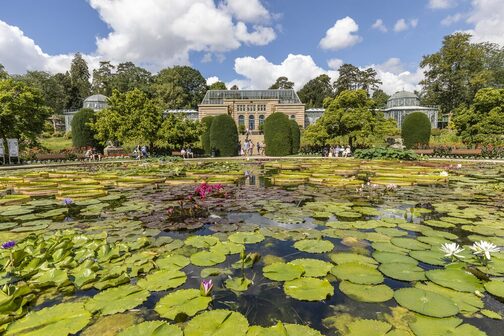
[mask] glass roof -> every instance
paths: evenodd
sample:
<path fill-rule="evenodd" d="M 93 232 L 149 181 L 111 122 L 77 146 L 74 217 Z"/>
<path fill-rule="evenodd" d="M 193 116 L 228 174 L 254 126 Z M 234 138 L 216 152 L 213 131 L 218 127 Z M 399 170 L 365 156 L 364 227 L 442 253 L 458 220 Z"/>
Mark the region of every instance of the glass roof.
<path fill-rule="evenodd" d="M 281 89 L 279 90 L 208 90 L 201 104 L 223 104 L 225 100 L 254 100 L 269 99 L 278 100 L 280 104 L 302 104 L 294 89 Z"/>

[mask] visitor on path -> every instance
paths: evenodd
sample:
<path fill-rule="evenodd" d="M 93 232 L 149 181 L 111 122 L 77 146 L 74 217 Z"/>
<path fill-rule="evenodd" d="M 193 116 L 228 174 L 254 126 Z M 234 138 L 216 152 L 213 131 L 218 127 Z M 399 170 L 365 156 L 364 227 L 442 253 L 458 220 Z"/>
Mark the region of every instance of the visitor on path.
<path fill-rule="evenodd" d="M 347 145 L 343 152 L 343 157 L 350 157 L 351 155 L 351 151 L 350 146 Z"/>
<path fill-rule="evenodd" d="M 141 157 L 141 152 L 140 145 L 137 145 L 134 150 L 133 153 L 133 158 L 137 160 L 139 160 Z"/>
<path fill-rule="evenodd" d="M 94 146 L 92 149 L 92 160 L 93 160 L 101 161 L 102 155 L 101 157 L 101 152 L 100 154 Z"/>
<path fill-rule="evenodd" d="M 339 144 L 335 147 L 334 151 L 334 155 L 335 157 L 339 157 L 340 155 L 340 149 L 341 149 L 339 145 Z"/>
<path fill-rule="evenodd" d="M 194 158 L 194 153 L 193 153 L 191 148 L 189 147 L 187 150 L 186 154 L 187 158 Z"/>
<path fill-rule="evenodd" d="M 184 158 L 185 160 L 186 156 L 186 151 L 183 147 L 180 152 L 180 153 L 183 159 Z"/>
<path fill-rule="evenodd" d="M 261 143 L 259 140 L 256 145 L 257 145 L 257 154 L 260 155 L 261 155 Z"/>
<path fill-rule="evenodd" d="M 141 148 L 141 152 L 142 158 L 146 158 L 148 157 L 148 153 L 147 148 L 144 144 Z"/>
<path fill-rule="evenodd" d="M 85 159 L 88 160 L 93 160 L 93 153 L 91 147 L 88 147 L 85 153 Z"/>
<path fill-rule="evenodd" d="M 253 156 L 254 142 L 253 144 L 252 140 L 249 140 L 249 156 Z"/>
<path fill-rule="evenodd" d="M 246 156 L 248 156 L 249 152 L 249 142 L 247 139 L 244 143 L 243 149 L 245 157 Z"/>

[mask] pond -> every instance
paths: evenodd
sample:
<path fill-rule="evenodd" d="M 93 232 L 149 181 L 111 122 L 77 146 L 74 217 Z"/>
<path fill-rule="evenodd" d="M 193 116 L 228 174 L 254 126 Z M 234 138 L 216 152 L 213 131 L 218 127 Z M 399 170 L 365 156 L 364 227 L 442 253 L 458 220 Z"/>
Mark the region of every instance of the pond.
<path fill-rule="evenodd" d="M 152 162 L 83 167 L 70 170 L 58 169 L 0 172 L 0 264 L 0 332 L 6 335 L 142 335 L 304 335 L 417 335 L 502 335 L 504 308 L 504 251 L 498 249 L 504 247 L 504 165 L 422 161 L 414 163 L 376 161 L 299 159 L 263 162 Z"/>

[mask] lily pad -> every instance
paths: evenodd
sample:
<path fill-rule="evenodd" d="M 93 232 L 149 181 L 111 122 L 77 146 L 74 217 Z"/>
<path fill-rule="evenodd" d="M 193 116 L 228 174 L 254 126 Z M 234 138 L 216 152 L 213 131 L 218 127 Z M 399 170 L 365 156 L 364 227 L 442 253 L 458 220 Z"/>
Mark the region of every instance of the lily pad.
<path fill-rule="evenodd" d="M 294 245 L 295 248 L 301 251 L 311 253 L 321 253 L 330 252 L 334 247 L 333 243 L 329 241 L 325 240 L 309 239 L 304 239 L 306 240 L 301 240 L 296 242 Z"/>
<path fill-rule="evenodd" d="M 331 273 L 341 280 L 347 280 L 357 284 L 378 284 L 383 282 L 383 275 L 373 267 L 365 264 L 354 262 L 341 264 L 336 266 L 331 269 Z"/>
<path fill-rule="evenodd" d="M 459 312 L 459 309 L 452 300 L 442 295 L 417 288 L 401 288 L 394 293 L 394 297 L 400 305 L 410 310 L 427 316 L 438 317 L 438 318 L 447 317 L 455 315 Z"/>
<path fill-rule="evenodd" d="M 196 266 L 205 266 L 203 267 L 213 266 L 221 263 L 225 261 L 226 259 L 226 255 L 210 251 L 201 251 L 191 255 L 190 259 L 192 264 Z"/>
<path fill-rule="evenodd" d="M 369 320 L 361 319 L 363 320 L 358 320 L 351 322 L 348 326 L 349 333 L 346 335 L 351 336 L 360 336 L 364 335 L 369 336 L 385 336 L 386 334 L 392 327 L 389 323 L 384 322 L 376 320 Z"/>
<path fill-rule="evenodd" d="M 169 294 L 160 299 L 160 301 L 156 304 L 155 309 L 160 316 L 168 319 L 175 320 L 178 314 L 183 314 L 189 316 L 193 316 L 200 311 L 207 309 L 208 305 L 212 301 L 212 297 L 205 297 L 200 294 L 200 290 L 194 289 L 183 289 Z"/>
<path fill-rule="evenodd" d="M 377 251 L 373 253 L 373 258 L 377 260 L 378 262 L 383 263 L 407 263 L 416 265 L 418 262 L 414 259 L 408 256 L 396 253 L 386 252 Z"/>
<path fill-rule="evenodd" d="M 252 283 L 252 281 L 244 277 L 234 277 L 236 278 L 227 279 L 225 282 L 225 287 L 234 291 L 242 292 L 247 290 L 248 288 Z"/>
<path fill-rule="evenodd" d="M 151 291 L 158 291 L 165 290 L 178 287 L 186 282 L 187 278 L 186 274 L 184 272 L 177 270 L 173 270 L 161 270 L 151 274 L 147 275 L 147 277 L 139 280 L 137 285 L 142 288 Z"/>
<path fill-rule="evenodd" d="M 265 238 L 261 233 L 257 232 L 238 232 L 231 234 L 228 238 L 230 241 L 235 243 L 242 244 L 253 244 L 258 243 L 264 240 Z"/>
<path fill-rule="evenodd" d="M 246 318 L 241 313 L 225 310 L 212 310 L 214 311 L 205 312 L 193 318 L 186 326 L 184 332 L 184 336 L 244 336 L 246 333 L 249 326 Z"/>
<path fill-rule="evenodd" d="M 429 250 L 425 250 L 423 251 L 412 251 L 410 252 L 410 256 L 424 263 L 432 265 L 441 266 L 445 265 L 447 263 L 444 256 L 443 252 L 439 251 Z"/>
<path fill-rule="evenodd" d="M 467 292 L 484 291 L 484 288 L 479 279 L 472 274 L 460 269 L 443 269 L 441 270 L 432 270 L 425 273 L 428 279 L 437 284 L 442 286 L 463 292 Z"/>
<path fill-rule="evenodd" d="M 148 291 L 133 285 L 125 285 L 118 287 L 109 289 L 99 293 L 85 303 L 85 308 L 91 312 L 101 311 L 102 315 L 108 315 L 125 311 L 136 307 L 144 302 L 150 294 Z"/>
<path fill-rule="evenodd" d="M 400 238 L 393 238 L 391 239 L 391 243 L 396 246 L 404 249 L 413 250 L 426 250 L 431 248 L 432 247 L 428 244 L 423 243 L 415 239 L 408 238 L 404 238 L 398 237 Z"/>
<path fill-rule="evenodd" d="M 418 316 L 414 322 L 410 323 L 411 328 L 417 336 L 446 335 L 481 336 L 486 336 L 486 334 L 470 324 L 462 324 L 462 320 L 455 317 L 439 319 L 430 317 Z"/>
<path fill-rule="evenodd" d="M 385 302 L 393 298 L 394 292 L 389 286 L 385 285 L 365 285 L 355 284 L 348 281 L 344 281 L 340 283 L 339 288 L 344 294 L 357 301 L 374 303 L 381 302 Z"/>
<path fill-rule="evenodd" d="M 294 298 L 299 300 L 312 301 L 318 301 L 325 300 L 329 296 L 334 294 L 334 289 L 328 280 L 315 278 L 302 277 L 298 279 L 285 282 L 284 285 L 284 290 L 286 294 Z"/>
<path fill-rule="evenodd" d="M 254 326 L 250 327 L 247 333 L 247 336 L 323 336 L 320 332 L 309 327 L 304 325 L 294 324 L 287 324 L 280 322 L 276 325 L 268 328 L 258 326 Z"/>
<path fill-rule="evenodd" d="M 485 283 L 485 289 L 491 294 L 500 298 L 504 298 L 504 282 L 502 281 L 501 281 L 496 280 Z"/>
<path fill-rule="evenodd" d="M 418 281 L 425 280 L 424 270 L 414 264 L 410 263 L 385 263 L 380 265 L 379 269 L 382 273 L 391 278 L 396 280 L 407 281 Z"/>
<path fill-rule="evenodd" d="M 161 336 L 165 335 L 176 336 L 183 336 L 183 332 L 179 327 L 174 325 L 170 325 L 165 322 L 161 321 L 148 321 L 130 327 L 116 335 L 119 336 Z"/>
<path fill-rule="evenodd" d="M 263 268 L 263 275 L 267 278 L 276 281 L 287 281 L 296 279 L 300 277 L 304 273 L 304 269 L 300 266 L 294 264 L 284 263 L 278 262 L 280 263 L 274 263 Z"/>
<path fill-rule="evenodd" d="M 352 253 L 333 253 L 335 254 L 330 254 L 330 258 L 334 263 L 339 264 L 354 262 L 372 265 L 374 265 L 379 264 L 373 258 L 363 255 Z"/>
<path fill-rule="evenodd" d="M 159 258 L 155 261 L 158 267 L 162 269 L 181 269 L 187 266 L 190 262 L 189 258 L 186 257 L 181 255 L 170 255 Z"/>
<path fill-rule="evenodd" d="M 304 270 L 304 276 L 309 277 L 322 277 L 327 275 L 333 266 L 333 265 L 327 262 L 321 260 L 315 259 L 297 259 L 288 263 L 294 265 L 301 266 Z"/>

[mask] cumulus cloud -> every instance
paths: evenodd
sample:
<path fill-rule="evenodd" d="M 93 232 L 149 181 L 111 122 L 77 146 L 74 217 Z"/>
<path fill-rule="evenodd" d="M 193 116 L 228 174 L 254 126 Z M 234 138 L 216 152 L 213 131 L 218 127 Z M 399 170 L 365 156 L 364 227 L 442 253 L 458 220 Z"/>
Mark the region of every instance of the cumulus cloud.
<path fill-rule="evenodd" d="M 344 63 L 344 61 L 340 59 L 336 58 L 335 58 L 328 60 L 328 65 L 330 69 L 334 70 L 338 70 Z"/>
<path fill-rule="evenodd" d="M 219 77 L 215 76 L 213 76 L 208 78 L 207 77 L 206 84 L 210 86 L 211 85 L 220 81 Z"/>
<path fill-rule="evenodd" d="M 409 29 L 416 28 L 418 24 L 418 19 L 412 19 L 408 21 L 406 19 L 402 18 L 395 23 L 394 27 L 394 31 L 397 32 L 401 32 Z"/>
<path fill-rule="evenodd" d="M 391 58 L 381 64 L 373 64 L 366 67 L 373 67 L 377 72 L 377 76 L 383 83 L 381 87 L 386 93 L 391 94 L 401 90 L 412 91 L 421 89 L 419 83 L 424 77 L 423 70 L 418 67 L 415 71 L 411 71 L 404 69 L 406 68 L 399 58 Z"/>
<path fill-rule="evenodd" d="M 385 32 L 389 31 L 388 30 L 384 23 L 382 19 L 378 19 L 373 23 L 372 28 L 380 31 L 385 33 Z"/>
<path fill-rule="evenodd" d="M 464 14 L 460 13 L 455 13 L 457 14 L 450 15 L 444 18 L 441 22 L 442 25 L 445 26 L 449 26 L 454 24 L 462 20 L 465 16 Z"/>
<path fill-rule="evenodd" d="M 359 29 L 358 25 L 352 18 L 348 16 L 344 18 L 336 21 L 335 25 L 327 31 L 325 36 L 320 42 L 320 46 L 324 49 L 337 50 L 347 48 L 352 46 L 362 41 L 362 37 L 356 35 Z"/>
<path fill-rule="evenodd" d="M 259 0 L 226 0 L 224 7 L 233 15 L 239 20 L 246 22 L 253 22 L 253 23 L 269 21 L 271 19 L 271 15 L 265 7 L 261 3 Z"/>
<path fill-rule="evenodd" d="M 499 44 L 504 46 L 504 8 L 502 0 L 472 0 L 472 9 L 467 20 L 467 22 L 474 25 L 473 29 L 467 31 L 473 35 L 473 40 L 476 42 L 482 42 L 486 41 Z"/>
<path fill-rule="evenodd" d="M 456 1 L 454 0 L 429 0 L 429 2 L 428 6 L 432 9 L 445 9 L 450 8 L 456 6 Z"/>

